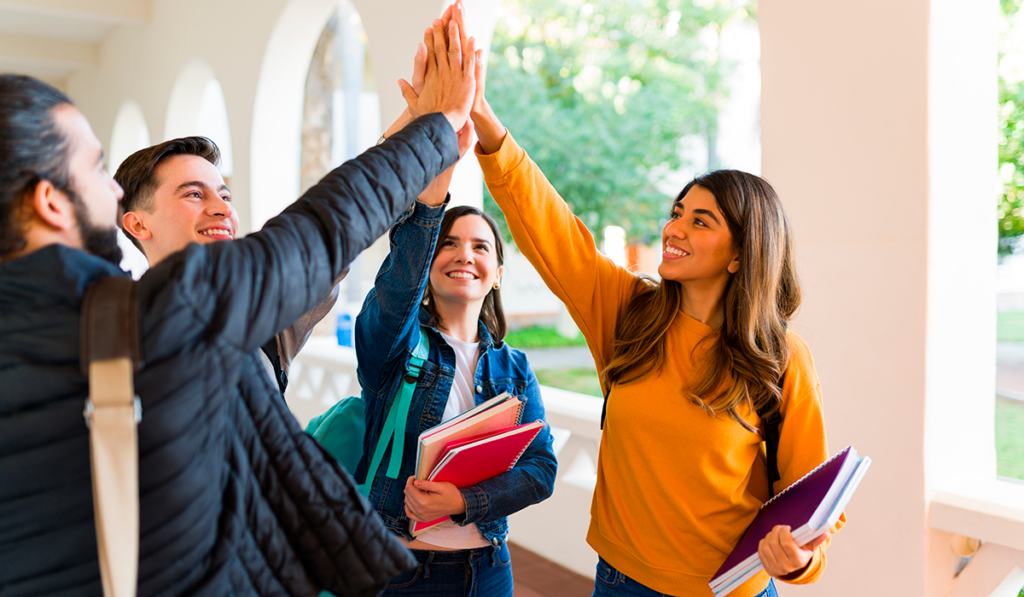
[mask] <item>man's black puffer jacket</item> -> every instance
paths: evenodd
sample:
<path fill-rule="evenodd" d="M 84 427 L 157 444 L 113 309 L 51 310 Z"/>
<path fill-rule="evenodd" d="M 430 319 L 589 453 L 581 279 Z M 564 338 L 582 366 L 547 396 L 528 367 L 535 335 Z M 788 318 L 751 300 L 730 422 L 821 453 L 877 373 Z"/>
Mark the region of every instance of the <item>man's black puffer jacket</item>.
<path fill-rule="evenodd" d="M 456 136 L 443 115 L 431 115 L 418 120 L 384 144 L 341 166 L 256 234 L 234 242 L 189 247 L 150 270 L 138 283 L 145 365 L 135 378 L 144 413 L 139 427 L 141 532 L 139 595 L 211 595 L 312 596 L 322 588 L 339 595 L 377 595 L 388 578 L 416 564 L 358 494 L 350 477 L 300 428 L 253 351 L 324 298 L 340 271 L 399 217 L 431 179 L 458 159 Z M 30 595 L 101 596 L 91 493 L 88 434 L 82 415 L 88 384 L 79 367 L 79 314 L 83 290 L 97 278 L 124 274 L 117 268 L 82 251 L 54 245 L 0 265 L 0 596 Z"/>

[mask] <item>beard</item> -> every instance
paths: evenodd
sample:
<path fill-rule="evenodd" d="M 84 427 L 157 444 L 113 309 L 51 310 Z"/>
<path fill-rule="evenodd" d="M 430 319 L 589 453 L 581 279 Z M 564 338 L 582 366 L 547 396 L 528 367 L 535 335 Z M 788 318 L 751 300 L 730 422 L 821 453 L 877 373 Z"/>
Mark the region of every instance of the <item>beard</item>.
<path fill-rule="evenodd" d="M 108 228 L 93 224 L 88 208 L 77 193 L 72 193 L 71 198 L 83 245 L 83 249 L 87 252 L 103 259 L 119 267 L 123 257 L 123 253 L 117 241 L 118 229 L 115 225 Z"/>

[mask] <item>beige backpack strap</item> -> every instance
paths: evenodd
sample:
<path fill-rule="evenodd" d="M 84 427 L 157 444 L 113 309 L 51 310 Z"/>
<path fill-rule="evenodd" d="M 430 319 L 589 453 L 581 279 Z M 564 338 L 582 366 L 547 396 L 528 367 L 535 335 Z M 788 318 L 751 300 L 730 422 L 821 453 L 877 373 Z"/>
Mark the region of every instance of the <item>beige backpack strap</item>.
<path fill-rule="evenodd" d="M 141 407 L 134 390 L 133 374 L 140 366 L 137 284 L 127 277 L 111 276 L 92 284 L 85 293 L 82 311 L 82 358 L 89 380 L 89 397 L 84 414 L 89 427 L 95 522 L 104 597 L 132 597 L 136 596 L 139 550 L 139 504 L 137 426 L 141 418 Z"/>

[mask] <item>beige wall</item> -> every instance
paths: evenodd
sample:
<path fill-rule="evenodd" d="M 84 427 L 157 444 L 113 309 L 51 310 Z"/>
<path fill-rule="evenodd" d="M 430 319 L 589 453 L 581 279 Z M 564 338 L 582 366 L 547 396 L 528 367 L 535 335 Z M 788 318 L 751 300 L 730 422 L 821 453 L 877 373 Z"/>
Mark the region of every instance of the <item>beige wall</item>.
<path fill-rule="evenodd" d="M 989 543 L 955 583 L 949 533 L 929 528 L 929 500 L 937 490 L 993 481 L 995 470 L 992 430 L 994 385 L 995 115 L 996 3 L 959 0 L 863 0 L 854 3 L 766 0 L 759 5 L 762 45 L 762 95 L 763 173 L 781 193 L 795 230 L 806 299 L 795 326 L 809 341 L 822 382 L 831 450 L 852 444 L 875 461 L 848 510 L 850 523 L 829 549 L 829 569 L 822 581 L 811 587 L 785 587 L 784 594 L 829 595 L 988 595 L 1016 563 L 1024 562 L 1024 553 Z"/>
<path fill-rule="evenodd" d="M 855 3 L 767 0 L 759 6 L 762 44 L 762 136 L 763 174 L 780 192 L 793 225 L 806 297 L 795 327 L 810 343 L 821 379 L 831 451 L 850 443 L 875 461 L 848 509 L 850 523 L 829 548 L 829 571 L 816 586 L 791 593 L 840 596 L 883 587 L 886 595 L 923 596 L 926 540 L 924 454 L 925 339 L 928 181 L 927 130 L 928 0 L 864 0 Z"/>

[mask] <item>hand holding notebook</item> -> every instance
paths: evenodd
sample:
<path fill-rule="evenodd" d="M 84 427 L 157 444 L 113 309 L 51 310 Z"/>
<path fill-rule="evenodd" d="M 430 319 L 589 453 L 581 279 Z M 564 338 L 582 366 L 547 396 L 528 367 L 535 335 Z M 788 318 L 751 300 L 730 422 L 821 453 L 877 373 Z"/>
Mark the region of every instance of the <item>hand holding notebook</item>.
<path fill-rule="evenodd" d="M 765 504 L 713 578 L 709 584 L 716 597 L 727 594 L 764 568 L 758 554 L 758 544 L 778 525 L 790 526 L 793 540 L 799 545 L 805 545 L 829 530 L 836 522 L 864 475 L 871 462 L 870 458 L 859 456 L 852 446 L 847 447 L 791 485 Z"/>
<path fill-rule="evenodd" d="M 510 470 L 543 426 L 543 420 L 518 425 L 523 403 L 518 398 L 502 394 L 451 420 L 429 429 L 420 435 L 417 458 L 417 479 L 438 482 L 449 482 L 459 488 L 469 487 Z M 410 532 L 414 536 L 449 519 L 445 516 L 428 522 L 410 521 Z"/>

